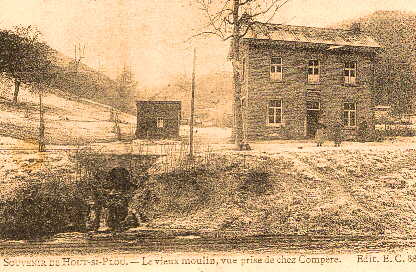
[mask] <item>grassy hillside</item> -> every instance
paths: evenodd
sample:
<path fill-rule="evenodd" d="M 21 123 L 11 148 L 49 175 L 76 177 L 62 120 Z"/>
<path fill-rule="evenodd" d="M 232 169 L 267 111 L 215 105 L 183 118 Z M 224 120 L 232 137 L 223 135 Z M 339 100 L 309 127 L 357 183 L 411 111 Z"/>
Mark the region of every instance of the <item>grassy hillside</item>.
<path fill-rule="evenodd" d="M 86 99 L 80 98 L 74 95 L 69 95 L 61 90 L 55 90 L 54 93 L 46 94 L 43 99 L 45 124 L 46 144 L 83 144 L 91 142 L 109 141 L 113 141 L 117 138 L 113 130 L 114 124 L 111 120 L 111 107 Z M 14 105 L 11 101 L 12 90 L 12 83 L 6 80 L 0 80 L 0 135 L 7 136 L 32 142 L 36 142 L 38 134 L 39 122 L 39 98 L 37 93 L 31 92 L 27 86 L 22 86 L 18 105 Z M 135 123 L 135 116 L 124 113 L 120 115 L 122 135 L 129 136 L 134 133 Z"/>
<path fill-rule="evenodd" d="M 289 152 L 277 154 L 219 154 L 206 165 L 202 165 L 193 172 L 178 171 L 174 173 L 157 176 L 151 179 L 136 196 L 135 205 L 150 221 L 149 225 L 154 227 L 183 228 L 191 230 L 240 231 L 247 235 L 254 234 L 356 236 L 396 236 L 405 237 L 416 236 L 416 211 L 414 203 L 416 195 L 416 171 L 414 167 L 416 152 L 410 149 L 406 151 L 336 150 L 317 152 Z"/>
<path fill-rule="evenodd" d="M 81 62 L 77 65 L 74 60 L 51 48 L 51 53 L 55 63 L 57 66 L 57 77 L 52 83 L 52 88 L 58 89 L 67 94 L 93 100 L 109 105 L 114 105 L 114 99 L 118 97 L 116 90 L 116 82 L 104 74 L 86 65 Z"/>

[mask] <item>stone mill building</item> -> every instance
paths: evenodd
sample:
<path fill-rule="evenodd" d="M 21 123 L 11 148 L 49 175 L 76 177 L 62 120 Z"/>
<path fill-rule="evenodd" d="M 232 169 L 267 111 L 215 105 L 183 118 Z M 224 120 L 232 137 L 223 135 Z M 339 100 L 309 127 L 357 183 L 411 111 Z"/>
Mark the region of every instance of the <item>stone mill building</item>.
<path fill-rule="evenodd" d="M 241 42 L 242 92 L 243 129 L 247 139 L 271 139 L 275 138 L 290 139 L 312 138 L 315 134 L 318 122 L 330 127 L 337 123 L 342 123 L 345 135 L 354 136 L 360 123 L 365 121 L 371 129 L 373 120 L 372 103 L 372 95 L 376 70 L 375 65 L 375 59 L 380 46 L 373 38 L 362 32 L 357 24 L 350 30 L 316 28 L 310 27 L 267 24 L 254 25 L 254 31 L 250 31 Z"/>

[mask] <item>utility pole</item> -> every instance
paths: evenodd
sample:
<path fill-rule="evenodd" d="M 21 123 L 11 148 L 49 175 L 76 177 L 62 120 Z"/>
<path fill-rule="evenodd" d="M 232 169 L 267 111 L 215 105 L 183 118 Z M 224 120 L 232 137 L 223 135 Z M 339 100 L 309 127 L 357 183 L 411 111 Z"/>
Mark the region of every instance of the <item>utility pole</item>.
<path fill-rule="evenodd" d="M 189 138 L 190 146 L 189 153 L 190 159 L 193 159 L 193 137 L 194 117 L 194 110 L 195 90 L 195 75 L 196 55 L 196 50 L 194 47 L 193 64 L 192 76 L 191 95 L 191 107 L 190 126 L 190 140 Z"/>
<path fill-rule="evenodd" d="M 45 151 L 44 133 L 45 129 L 43 113 L 42 94 L 43 90 L 39 90 L 39 116 L 40 120 L 39 127 L 39 140 L 38 145 L 39 143 L 38 150 L 40 152 L 45 152 L 46 150 Z"/>
<path fill-rule="evenodd" d="M 81 44 L 75 44 L 74 47 L 74 56 L 75 66 L 75 70 L 76 74 L 78 72 L 78 68 L 79 64 L 84 57 L 85 59 L 85 45 L 81 46 Z"/>

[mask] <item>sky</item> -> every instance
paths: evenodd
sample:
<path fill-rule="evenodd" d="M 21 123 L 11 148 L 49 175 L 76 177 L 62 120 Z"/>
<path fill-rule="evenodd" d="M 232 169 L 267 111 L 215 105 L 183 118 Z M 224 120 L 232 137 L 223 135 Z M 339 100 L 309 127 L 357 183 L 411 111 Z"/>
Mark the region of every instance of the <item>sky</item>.
<path fill-rule="evenodd" d="M 177 73 L 191 73 L 193 46 L 197 51 L 197 75 L 214 72 L 231 71 L 231 66 L 227 59 L 228 43 L 215 38 L 195 40 L 192 44 L 184 42 L 197 31 L 202 23 L 201 13 L 194 0 L 0 0 L 2 11 L 0 15 L 0 28 L 9 28 L 16 25 L 35 25 L 42 33 L 44 39 L 50 46 L 73 58 L 75 43 L 86 47 L 85 56 L 82 62 L 115 78 L 124 65 L 131 67 L 136 79 L 143 88 L 150 87 L 165 83 Z M 323 27 L 345 20 L 367 15 L 378 10 L 391 10 L 416 11 L 416 0 L 290 0 L 276 15 L 272 22 L 299 25 Z"/>

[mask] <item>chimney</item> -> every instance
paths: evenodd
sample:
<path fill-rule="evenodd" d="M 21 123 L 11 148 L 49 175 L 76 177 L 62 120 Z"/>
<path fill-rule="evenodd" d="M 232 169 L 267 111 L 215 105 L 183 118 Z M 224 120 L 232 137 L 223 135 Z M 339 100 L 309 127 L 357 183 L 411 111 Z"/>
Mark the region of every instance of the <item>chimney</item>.
<path fill-rule="evenodd" d="M 354 34 L 358 34 L 361 33 L 361 24 L 357 22 L 353 23 L 352 24 L 350 29 Z"/>

